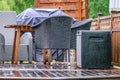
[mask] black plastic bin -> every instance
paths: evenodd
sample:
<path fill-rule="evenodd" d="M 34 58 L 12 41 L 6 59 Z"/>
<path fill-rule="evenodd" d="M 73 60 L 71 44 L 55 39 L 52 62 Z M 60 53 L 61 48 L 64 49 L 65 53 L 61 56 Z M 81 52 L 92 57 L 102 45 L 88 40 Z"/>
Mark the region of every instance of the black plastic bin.
<path fill-rule="evenodd" d="M 111 31 L 107 30 L 80 30 L 82 31 L 78 31 L 77 34 L 77 65 L 82 68 L 86 68 L 101 69 L 109 69 L 111 66 L 111 52 L 112 54 L 111 49 L 112 51 L 111 44 Z"/>

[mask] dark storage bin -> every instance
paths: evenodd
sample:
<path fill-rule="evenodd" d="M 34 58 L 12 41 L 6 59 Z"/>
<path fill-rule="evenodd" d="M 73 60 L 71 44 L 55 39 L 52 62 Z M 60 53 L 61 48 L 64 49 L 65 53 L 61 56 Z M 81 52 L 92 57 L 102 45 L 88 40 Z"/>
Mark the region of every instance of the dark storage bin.
<path fill-rule="evenodd" d="M 80 31 L 80 29 L 77 33 L 77 65 L 82 68 L 93 68 L 98 69 L 96 68 L 101 69 L 109 69 L 111 65 L 111 31 L 104 31 L 106 30 L 102 31 L 103 30 L 97 31 L 99 30 L 95 31 L 84 30 Z"/>
<path fill-rule="evenodd" d="M 76 36 L 77 30 L 89 30 L 91 25 L 92 19 L 87 19 L 76 23 L 72 25 L 71 29 L 71 33 L 70 46 L 71 49 L 76 49 Z"/>

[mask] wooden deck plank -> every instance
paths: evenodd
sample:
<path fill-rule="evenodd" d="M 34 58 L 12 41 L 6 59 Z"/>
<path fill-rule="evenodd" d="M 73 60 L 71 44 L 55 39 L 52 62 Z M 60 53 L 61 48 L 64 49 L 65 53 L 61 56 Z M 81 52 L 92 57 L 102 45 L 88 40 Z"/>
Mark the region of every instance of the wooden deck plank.
<path fill-rule="evenodd" d="M 69 63 L 62 63 L 52 64 L 51 66 L 49 65 L 45 65 L 41 63 L 37 63 L 35 64 L 17 64 L 19 65 L 13 64 L 0 64 L 0 80 L 120 80 L 120 69 L 113 69 L 113 68 L 105 70 L 106 69 L 81 69 L 76 66 L 76 63 L 71 63 L 70 67 L 68 64 Z"/>

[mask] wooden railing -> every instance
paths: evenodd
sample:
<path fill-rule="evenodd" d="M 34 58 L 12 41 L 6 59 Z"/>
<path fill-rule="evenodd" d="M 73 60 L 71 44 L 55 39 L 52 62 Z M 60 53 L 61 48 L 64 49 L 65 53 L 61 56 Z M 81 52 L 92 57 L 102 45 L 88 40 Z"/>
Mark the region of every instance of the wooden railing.
<path fill-rule="evenodd" d="M 104 17 L 100 17 L 100 21 L 99 18 L 97 18 L 93 19 L 92 23 L 91 24 L 91 30 L 110 30 L 111 28 L 110 23 L 111 25 L 111 19 L 110 21 L 111 17 L 109 16 L 102 16 Z"/>

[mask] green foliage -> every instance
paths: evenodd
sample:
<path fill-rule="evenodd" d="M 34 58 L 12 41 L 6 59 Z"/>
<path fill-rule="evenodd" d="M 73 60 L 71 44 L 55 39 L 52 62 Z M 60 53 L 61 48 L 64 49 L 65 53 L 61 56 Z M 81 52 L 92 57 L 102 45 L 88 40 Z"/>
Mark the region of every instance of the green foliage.
<path fill-rule="evenodd" d="M 0 0 L 0 10 L 5 11 L 6 10 L 10 10 L 10 8 L 6 1 L 4 0 Z"/>
<path fill-rule="evenodd" d="M 34 0 L 0 0 L 0 5 L 1 3 L 0 8 L 1 11 L 5 10 L 3 11 L 8 10 L 6 11 L 12 10 L 17 12 L 17 14 L 21 13 L 22 11 L 26 9 L 34 6 Z"/>
<path fill-rule="evenodd" d="M 12 8 L 11 6 L 11 9 L 17 11 L 15 12 L 19 13 L 28 8 L 33 7 L 34 3 L 34 0 L 14 0 L 14 4 Z"/>
<path fill-rule="evenodd" d="M 99 13 L 103 13 L 104 17 L 105 16 L 109 15 L 109 0 L 88 0 L 88 5 L 89 3 L 88 7 L 89 17 L 92 18 L 96 18 L 98 13 L 101 12 Z"/>

